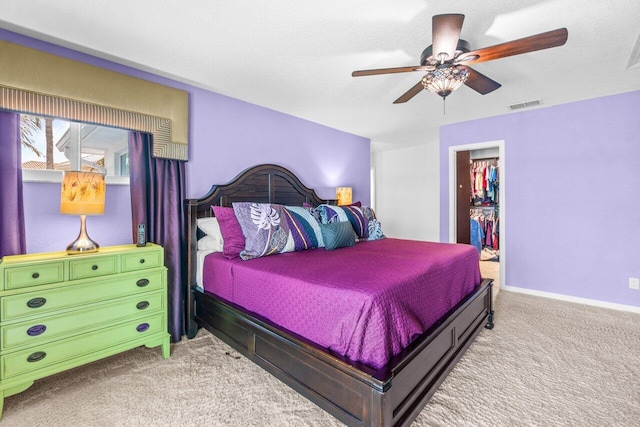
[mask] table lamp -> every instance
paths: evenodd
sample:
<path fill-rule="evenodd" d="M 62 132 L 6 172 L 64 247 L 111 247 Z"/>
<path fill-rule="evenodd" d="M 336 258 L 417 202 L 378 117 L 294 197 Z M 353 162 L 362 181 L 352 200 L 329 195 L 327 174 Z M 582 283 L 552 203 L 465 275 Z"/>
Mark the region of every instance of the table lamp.
<path fill-rule="evenodd" d="M 81 223 L 80 232 L 76 240 L 69 245 L 65 251 L 69 254 L 76 254 L 97 252 L 99 247 L 98 243 L 94 242 L 88 235 L 86 229 L 86 215 L 99 215 L 104 213 L 105 195 L 105 175 L 98 173 L 75 171 L 67 171 L 64 175 L 62 184 L 60 210 L 61 214 L 80 215 Z"/>
<path fill-rule="evenodd" d="M 348 205 L 352 204 L 352 188 L 350 187 L 337 187 L 336 189 L 336 193 L 337 203 L 339 206 L 342 205 Z"/>

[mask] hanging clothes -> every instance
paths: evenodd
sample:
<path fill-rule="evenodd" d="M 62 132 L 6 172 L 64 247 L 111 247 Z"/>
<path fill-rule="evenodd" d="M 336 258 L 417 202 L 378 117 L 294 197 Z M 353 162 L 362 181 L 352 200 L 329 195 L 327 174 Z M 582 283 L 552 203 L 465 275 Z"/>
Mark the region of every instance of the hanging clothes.
<path fill-rule="evenodd" d="M 479 222 L 476 218 L 470 218 L 470 241 L 473 246 L 477 248 L 479 255 L 482 251 L 483 241 L 485 236 L 481 226 Z"/>
<path fill-rule="evenodd" d="M 486 225 L 485 240 L 485 246 L 493 247 L 493 225 L 492 221 L 487 221 Z"/>
<path fill-rule="evenodd" d="M 472 204 L 477 206 L 495 204 L 499 201 L 498 194 L 499 177 L 498 168 L 498 159 L 473 160 L 471 166 Z"/>
<path fill-rule="evenodd" d="M 471 227 L 471 244 L 481 249 L 486 247 L 496 251 L 499 250 L 499 245 L 498 206 L 484 206 L 470 209 Z"/>
<path fill-rule="evenodd" d="M 499 260 L 499 179 L 500 175 L 498 158 L 472 159 L 470 164 L 471 206 L 470 212 L 471 222 L 471 244 L 479 250 L 481 260 Z"/>

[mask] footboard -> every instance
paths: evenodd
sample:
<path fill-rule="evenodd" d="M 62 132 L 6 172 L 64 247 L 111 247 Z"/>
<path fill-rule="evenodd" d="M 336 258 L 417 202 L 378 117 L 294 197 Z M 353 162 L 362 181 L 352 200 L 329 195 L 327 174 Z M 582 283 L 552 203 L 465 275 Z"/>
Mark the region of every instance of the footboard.
<path fill-rule="evenodd" d="M 407 354 L 402 353 L 399 361 L 393 361 L 392 386 L 389 393 L 393 410 L 392 425 L 408 425 L 414 420 L 484 327 L 492 323 L 492 281 L 485 279 L 477 291 L 456 307 L 433 331 L 429 330 L 419 339 L 416 346 Z"/>
<path fill-rule="evenodd" d="M 340 357 L 331 354 L 298 336 L 283 330 L 263 319 L 251 316 L 239 308 L 197 288 L 192 289 L 195 306 L 194 320 L 260 366 L 347 425 L 354 426 L 384 426 L 409 425 L 414 419 L 485 325 L 491 322 L 492 308 L 492 281 L 484 280 L 480 286 L 410 346 L 381 370 L 374 370 L 362 365 L 354 365 Z"/>

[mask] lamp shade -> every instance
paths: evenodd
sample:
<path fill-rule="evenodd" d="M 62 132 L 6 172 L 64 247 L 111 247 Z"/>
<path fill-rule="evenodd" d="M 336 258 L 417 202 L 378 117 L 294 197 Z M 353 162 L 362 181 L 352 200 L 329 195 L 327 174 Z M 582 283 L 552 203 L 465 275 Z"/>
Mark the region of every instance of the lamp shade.
<path fill-rule="evenodd" d="M 444 98 L 445 98 L 452 92 L 463 85 L 469 77 L 469 73 L 466 69 L 454 66 L 445 65 L 427 73 L 422 79 L 421 81 L 425 89 L 439 95 Z"/>
<path fill-rule="evenodd" d="M 336 196 L 338 205 L 348 205 L 352 204 L 352 188 L 350 187 L 340 187 L 336 188 Z"/>
<path fill-rule="evenodd" d="M 96 173 L 76 171 L 67 171 L 64 175 L 62 186 L 61 195 L 60 211 L 62 214 L 81 215 L 99 215 L 104 213 L 105 197 L 105 176 L 100 173 Z"/>

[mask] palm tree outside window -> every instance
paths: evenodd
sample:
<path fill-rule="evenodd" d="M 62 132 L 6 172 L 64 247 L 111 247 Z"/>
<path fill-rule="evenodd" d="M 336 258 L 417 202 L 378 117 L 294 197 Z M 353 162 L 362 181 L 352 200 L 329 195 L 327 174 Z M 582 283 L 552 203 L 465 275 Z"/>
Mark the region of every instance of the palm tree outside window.
<path fill-rule="evenodd" d="M 104 173 L 107 177 L 107 182 L 118 183 L 128 183 L 128 131 L 110 127 L 84 123 L 75 123 L 64 120 L 23 114 L 20 121 L 20 131 L 22 147 L 22 167 L 25 180 L 60 181 L 62 174 L 49 171 L 79 170 Z"/>

